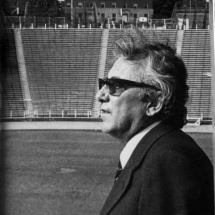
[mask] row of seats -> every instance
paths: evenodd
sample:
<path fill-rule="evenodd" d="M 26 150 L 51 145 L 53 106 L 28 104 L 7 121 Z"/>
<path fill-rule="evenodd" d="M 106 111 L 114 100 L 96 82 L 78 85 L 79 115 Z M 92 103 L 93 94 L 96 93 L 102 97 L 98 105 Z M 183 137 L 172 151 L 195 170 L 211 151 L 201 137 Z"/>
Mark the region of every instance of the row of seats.
<path fill-rule="evenodd" d="M 210 59 L 210 35 L 209 30 L 185 30 L 182 47 L 182 57 L 186 65 L 188 72 L 188 84 L 190 88 L 189 93 L 190 98 L 188 105 L 188 112 L 191 117 L 193 116 L 200 117 L 202 113 L 204 118 L 211 118 L 211 78 L 209 75 L 211 66 Z"/>
<path fill-rule="evenodd" d="M 49 110 L 78 109 L 92 110 L 93 108 L 94 97 L 96 88 L 96 80 L 98 69 L 99 58 L 101 46 L 102 30 L 100 29 L 91 30 L 87 29 L 37 29 L 33 30 L 29 29 L 23 29 L 21 32 L 23 44 L 23 48 L 27 70 L 30 92 L 34 109 L 39 110 Z"/>

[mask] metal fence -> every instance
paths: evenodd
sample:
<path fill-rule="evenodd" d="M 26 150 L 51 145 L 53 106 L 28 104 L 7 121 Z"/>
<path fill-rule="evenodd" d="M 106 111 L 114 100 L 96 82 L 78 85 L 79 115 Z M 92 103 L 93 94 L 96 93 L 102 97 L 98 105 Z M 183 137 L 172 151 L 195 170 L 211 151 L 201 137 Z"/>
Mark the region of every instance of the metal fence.
<path fill-rule="evenodd" d="M 60 118 L 62 121 L 65 117 L 65 119 L 74 118 L 92 118 L 97 119 L 102 117 L 102 113 L 100 110 L 96 111 L 86 110 L 74 110 L 68 109 L 70 110 L 37 110 L 29 111 L 31 110 L 21 111 L 12 111 L 4 112 L 2 115 L 2 119 L 21 119 L 25 120 L 30 119 L 39 119 L 44 120 L 52 118 Z M 211 122 L 212 118 L 209 117 L 205 118 L 203 114 L 203 113 L 198 115 L 187 115 L 188 124 L 191 123 L 195 125 L 199 125 L 203 122 L 207 122 L 205 121 Z"/>
<path fill-rule="evenodd" d="M 162 30 L 169 29 L 190 29 L 188 28 L 202 29 L 209 28 L 208 25 L 206 27 L 202 25 L 196 25 L 192 28 L 193 24 L 191 22 L 190 26 L 184 27 L 184 19 L 150 19 L 146 22 L 141 22 L 136 18 L 128 18 L 128 22 L 117 22 L 109 20 L 103 23 L 99 18 L 97 23 L 83 23 L 79 20 L 75 25 L 71 23 L 71 20 L 67 17 L 34 17 L 12 16 L 5 16 L 2 25 L 3 28 L 72 28 L 109 28 L 107 29 L 114 28 L 130 28 L 135 27 L 143 29 L 158 29 Z M 197 20 L 193 20 L 192 22 L 197 22 Z"/>
<path fill-rule="evenodd" d="M 82 110 L 36 110 L 30 111 L 32 110 L 27 110 L 25 111 L 9 111 L 2 113 L 2 117 L 3 119 L 6 118 L 100 118 L 102 114 L 101 111 Z"/>
<path fill-rule="evenodd" d="M 83 28 L 121 28 L 136 27 L 144 29 L 177 29 L 177 23 L 173 23 L 171 19 L 150 19 L 146 22 L 140 22 L 138 18 L 128 18 L 128 22 L 122 22 L 122 20 L 118 22 L 108 19 L 104 22 L 100 19 L 98 19 L 96 24 L 94 23 L 90 23 L 90 22 L 86 24 L 85 23 L 80 21 L 80 20 L 76 22 L 76 25 L 72 24 L 70 19 L 67 17 L 39 17 L 33 16 L 35 17 L 13 16 L 5 16 L 2 25 L 5 28 L 68 28 L 72 27 Z"/>
<path fill-rule="evenodd" d="M 4 22 L 2 23 L 3 27 L 8 28 L 49 28 L 54 28 L 58 27 L 63 28 L 71 24 L 70 23 L 67 17 L 39 17 L 33 16 L 35 17 L 14 16 L 5 16 L 4 18 Z"/>

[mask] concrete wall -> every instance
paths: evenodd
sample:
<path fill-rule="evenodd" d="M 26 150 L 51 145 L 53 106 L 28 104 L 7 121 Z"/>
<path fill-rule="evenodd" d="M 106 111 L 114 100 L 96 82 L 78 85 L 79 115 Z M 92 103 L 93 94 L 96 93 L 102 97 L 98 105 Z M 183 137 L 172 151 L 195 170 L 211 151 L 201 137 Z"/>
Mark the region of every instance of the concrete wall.
<path fill-rule="evenodd" d="M 1 129 L 4 130 L 90 130 L 101 131 L 101 125 L 102 122 L 64 122 L 55 121 L 53 122 L 3 122 L 1 125 Z M 191 132 L 198 133 L 196 132 L 207 133 L 212 133 L 212 125 L 202 125 L 200 126 L 188 125 L 183 128 L 184 133 L 185 132 Z"/>

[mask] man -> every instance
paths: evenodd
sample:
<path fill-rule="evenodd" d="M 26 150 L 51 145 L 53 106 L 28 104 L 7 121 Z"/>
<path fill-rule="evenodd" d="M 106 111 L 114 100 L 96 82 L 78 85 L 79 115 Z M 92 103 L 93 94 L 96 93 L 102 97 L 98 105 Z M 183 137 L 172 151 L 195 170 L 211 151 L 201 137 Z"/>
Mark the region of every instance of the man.
<path fill-rule="evenodd" d="M 180 130 L 186 123 L 187 110 L 185 105 L 188 98 L 187 73 L 184 63 L 176 54 L 175 50 L 166 44 L 156 42 L 148 43 L 142 33 L 136 30 L 130 30 L 130 32 L 125 33 L 123 37 L 116 42 L 117 49 L 116 53 L 117 59 L 110 71 L 107 78 L 103 79 L 99 79 L 99 91 L 97 94 L 97 99 L 101 104 L 102 117 L 103 121 L 102 126 L 102 131 L 118 139 L 124 146 L 124 148 L 120 155 L 119 167 L 113 187 L 101 211 L 100 215 L 198 215 L 213 215 L 213 170 L 212 165 L 209 159 L 192 138 Z"/>

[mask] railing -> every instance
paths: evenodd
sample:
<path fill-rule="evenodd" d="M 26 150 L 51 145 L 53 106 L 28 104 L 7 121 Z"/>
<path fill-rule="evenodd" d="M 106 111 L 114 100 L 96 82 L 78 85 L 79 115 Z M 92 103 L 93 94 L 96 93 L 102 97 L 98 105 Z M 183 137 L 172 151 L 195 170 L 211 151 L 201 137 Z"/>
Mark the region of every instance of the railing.
<path fill-rule="evenodd" d="M 4 16 L 2 26 L 6 28 L 47 28 L 68 28 L 70 21 L 65 17 L 39 17 L 33 16 L 35 17 L 14 16 Z"/>
<path fill-rule="evenodd" d="M 100 118 L 102 114 L 101 111 L 82 110 L 35 110 L 33 111 L 27 110 L 25 111 L 14 111 L 4 112 L 4 115 L 2 115 L 2 119 L 7 118 Z"/>
<path fill-rule="evenodd" d="M 187 119 L 188 121 L 187 125 L 189 125 L 200 126 L 201 124 L 202 119 L 203 121 L 203 114 L 200 114 L 200 116 L 191 116 L 187 115 Z"/>
<path fill-rule="evenodd" d="M 136 27 L 144 29 L 175 29 L 179 29 L 179 26 L 178 21 L 172 18 L 168 19 L 150 19 L 149 18 L 147 22 L 139 22 L 138 18 L 128 18 L 128 22 L 123 22 L 122 24 L 122 20 L 118 21 L 119 22 L 109 20 L 105 22 L 98 20 L 97 25 L 88 23 L 87 25 L 83 25 L 82 22 L 76 24 L 75 28 L 108 28 L 108 29 L 113 28 L 125 28 Z M 2 27 L 5 28 L 32 28 L 30 29 L 39 28 L 44 28 L 42 29 L 50 28 L 54 29 L 59 28 L 74 28 L 71 24 L 71 22 L 64 17 L 34 17 L 12 16 L 5 16 L 3 20 Z"/>
<path fill-rule="evenodd" d="M 35 110 L 33 111 L 27 110 L 25 111 L 10 111 L 6 113 L 5 112 L 3 117 L 2 115 L 2 119 L 35 119 L 40 118 L 44 119 L 55 118 L 62 118 L 60 119 L 67 118 L 93 118 L 97 119 L 102 117 L 102 113 L 100 110 L 96 111 L 86 110 Z M 191 115 L 187 115 L 188 124 L 186 125 L 192 125 L 197 126 L 201 125 L 202 122 L 211 122 L 213 118 L 204 118 L 203 113 L 198 116 Z"/>

